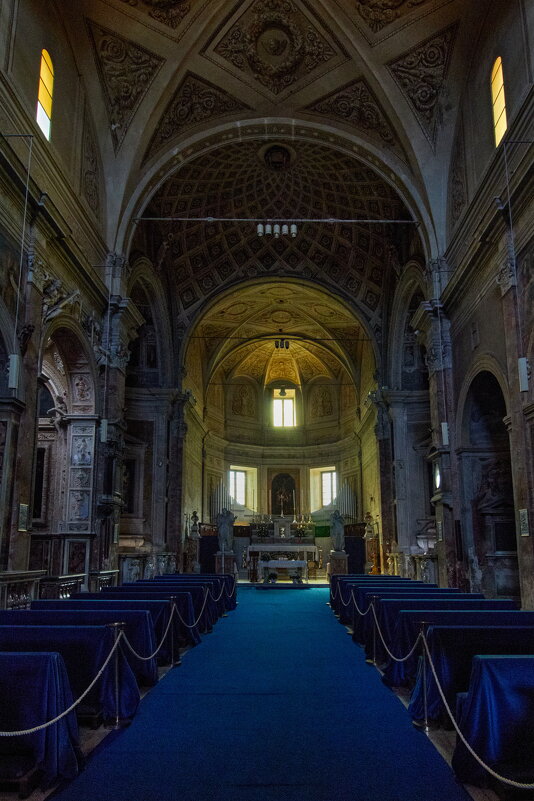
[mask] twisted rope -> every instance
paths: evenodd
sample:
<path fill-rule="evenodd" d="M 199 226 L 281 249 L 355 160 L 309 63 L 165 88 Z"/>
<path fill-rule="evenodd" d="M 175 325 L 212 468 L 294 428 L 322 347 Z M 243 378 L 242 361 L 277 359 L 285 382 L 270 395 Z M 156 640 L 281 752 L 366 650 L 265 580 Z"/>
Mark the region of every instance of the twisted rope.
<path fill-rule="evenodd" d="M 141 656 L 134 648 L 129 641 L 127 636 L 124 635 L 125 644 L 133 655 L 139 659 L 139 660 L 148 662 L 154 658 L 158 654 L 166 640 L 175 614 L 177 610 L 176 604 L 173 603 L 169 620 L 161 641 L 159 645 L 151 655 L 146 657 Z"/>
<path fill-rule="evenodd" d="M 0 731 L 0 737 L 11 737 L 31 734 L 44 729 L 56 723 L 75 709 L 93 688 L 102 675 L 124 636 L 124 634 L 121 630 L 108 656 L 94 679 L 88 687 L 77 700 L 70 705 L 67 709 L 54 718 L 47 722 L 28 729 L 15 731 Z"/>
<path fill-rule="evenodd" d="M 425 636 L 420 633 L 419 638 L 422 638 L 423 644 L 437 688 L 446 711 L 449 716 L 458 736 L 471 755 L 483 769 L 500 782 L 519 789 L 534 789 L 534 783 L 522 783 L 500 775 L 483 761 L 477 754 L 464 736 L 452 713 L 438 678 L 436 670 L 431 656 L 429 647 Z"/>
<path fill-rule="evenodd" d="M 193 624 L 189 624 L 184 620 L 176 606 L 176 613 L 178 617 L 182 623 L 187 628 L 191 629 L 195 628 L 198 624 L 203 615 L 207 600 L 210 594 L 209 588 L 206 588 L 202 608 L 197 619 Z"/>

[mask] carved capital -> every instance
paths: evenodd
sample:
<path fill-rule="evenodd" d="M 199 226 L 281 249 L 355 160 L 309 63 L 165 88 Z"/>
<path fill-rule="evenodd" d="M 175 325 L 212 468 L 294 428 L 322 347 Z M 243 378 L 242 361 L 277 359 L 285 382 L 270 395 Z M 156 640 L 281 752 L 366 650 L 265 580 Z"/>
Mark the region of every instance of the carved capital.
<path fill-rule="evenodd" d="M 425 269 L 425 274 L 427 281 L 429 292 L 432 298 L 438 299 L 441 295 L 448 282 L 450 275 L 450 269 L 446 260 L 442 256 L 434 259 L 430 259 L 427 263 Z"/>

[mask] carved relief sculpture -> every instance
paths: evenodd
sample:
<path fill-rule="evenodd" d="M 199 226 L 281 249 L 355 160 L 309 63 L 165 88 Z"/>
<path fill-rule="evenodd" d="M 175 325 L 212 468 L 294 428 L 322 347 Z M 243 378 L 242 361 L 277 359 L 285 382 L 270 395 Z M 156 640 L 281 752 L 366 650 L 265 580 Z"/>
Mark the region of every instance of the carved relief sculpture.
<path fill-rule="evenodd" d="M 402 150 L 393 128 L 379 104 L 377 99 L 367 83 L 363 78 L 359 79 L 348 84 L 341 89 L 324 97 L 306 108 L 307 110 L 326 117 L 333 118 L 354 126 L 369 135 L 379 138 L 383 144 L 395 149 Z"/>
<path fill-rule="evenodd" d="M 217 45 L 214 51 L 240 70 L 247 73 L 276 95 L 294 83 L 301 75 L 310 73 L 319 65 L 328 61 L 337 55 L 329 44 L 291 0 L 258 0 Z"/>
<path fill-rule="evenodd" d="M 75 437 L 73 442 L 72 463 L 75 465 L 91 465 L 92 461 L 92 456 L 91 445 L 86 437 Z"/>
<path fill-rule="evenodd" d="M 369 26 L 375 33 L 396 20 L 416 7 L 423 5 L 427 0 L 357 0 L 356 5 L 357 9 L 361 16 Z"/>
<path fill-rule="evenodd" d="M 83 402 L 91 399 L 92 395 L 91 385 L 87 379 L 84 375 L 75 375 L 73 382 L 75 401 L 81 401 Z"/>
<path fill-rule="evenodd" d="M 189 0 L 122 0 L 122 2 L 135 7 L 140 6 L 147 9 L 149 16 L 165 25 L 175 29 L 190 11 L 191 7 Z"/>
<path fill-rule="evenodd" d="M 427 137 L 434 145 L 439 121 L 439 99 L 447 75 L 456 29 L 454 25 L 437 35 L 427 40 L 399 59 L 390 63 L 388 67 L 413 109 Z"/>
<path fill-rule="evenodd" d="M 164 112 L 157 126 L 156 131 L 149 144 L 144 159 L 145 161 L 153 155 L 168 141 L 177 136 L 183 129 L 196 125 L 209 119 L 235 113 L 250 108 L 235 98 L 221 88 L 193 74 L 188 74 L 181 83 Z"/>
<path fill-rule="evenodd" d="M 88 27 L 92 42 L 99 76 L 106 102 L 110 125 L 110 131 L 115 151 L 119 148 L 137 109 L 163 63 L 163 59 L 134 42 L 125 39 L 113 32 L 87 19 Z"/>

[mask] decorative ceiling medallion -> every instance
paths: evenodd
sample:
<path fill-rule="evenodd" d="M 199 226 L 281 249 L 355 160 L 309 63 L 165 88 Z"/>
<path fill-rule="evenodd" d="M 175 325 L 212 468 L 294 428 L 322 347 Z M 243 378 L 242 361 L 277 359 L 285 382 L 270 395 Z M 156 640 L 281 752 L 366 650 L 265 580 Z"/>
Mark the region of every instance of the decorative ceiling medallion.
<path fill-rule="evenodd" d="M 356 7 L 361 17 L 369 26 L 374 33 L 380 32 L 383 28 L 411 11 L 416 7 L 421 6 L 430 0 L 357 0 Z"/>
<path fill-rule="evenodd" d="M 188 0 L 120 0 L 132 7 L 141 7 L 148 12 L 149 16 L 158 21 L 174 29 L 178 27 L 181 22 L 189 12 L 191 8 L 191 2 Z"/>
<path fill-rule="evenodd" d="M 412 107 L 423 130 L 431 143 L 435 143 L 440 113 L 439 97 L 445 82 L 451 58 L 457 26 L 455 24 L 426 40 L 410 51 L 387 65 L 389 70 L 399 85 L 403 93 Z"/>
<path fill-rule="evenodd" d="M 188 73 L 181 82 L 163 114 L 158 124 L 145 154 L 144 161 L 148 160 L 169 141 L 177 136 L 184 130 L 207 120 L 249 109 L 247 105 L 238 100 L 222 89 L 192 73 Z"/>
<path fill-rule="evenodd" d="M 86 21 L 94 51 L 98 73 L 104 95 L 110 124 L 111 134 L 115 151 L 119 148 L 127 132 L 133 117 L 163 63 L 164 59 L 133 42 L 119 36 L 115 33 L 87 19 Z"/>
<path fill-rule="evenodd" d="M 361 130 L 371 137 L 379 138 L 381 144 L 399 152 L 404 152 L 387 117 L 381 108 L 376 97 L 363 77 L 359 78 L 308 106 L 305 110 L 324 116 L 342 121 Z"/>
<path fill-rule="evenodd" d="M 336 66 L 348 57 L 323 22 L 321 32 L 311 20 L 316 16 L 316 10 L 308 17 L 305 4 L 284 0 L 253 0 L 221 38 L 214 37 L 211 55 L 236 69 L 241 76 L 245 75 L 267 88 L 272 94 L 277 95 L 318 69 L 328 64 L 328 68 Z M 240 3 L 237 8 L 241 11 L 244 4 Z"/>
<path fill-rule="evenodd" d="M 284 144 L 276 143 L 271 143 L 261 147 L 258 154 L 262 163 L 271 171 L 278 172 L 289 170 L 296 160 L 296 154 L 295 149 Z"/>

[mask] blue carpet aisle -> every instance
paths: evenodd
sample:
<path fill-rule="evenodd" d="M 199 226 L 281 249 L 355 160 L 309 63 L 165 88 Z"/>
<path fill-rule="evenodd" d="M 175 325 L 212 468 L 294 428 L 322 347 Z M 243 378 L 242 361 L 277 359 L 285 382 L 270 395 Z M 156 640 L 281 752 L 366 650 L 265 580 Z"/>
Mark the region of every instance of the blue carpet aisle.
<path fill-rule="evenodd" d="M 419 801 L 468 801 L 469 796 L 455 780 L 453 774 L 423 734 L 413 729 L 407 711 L 385 686 L 326 606 L 328 589 L 258 591 L 240 588 L 237 609 L 216 625 L 214 632 L 184 658 L 182 666 L 171 671 L 145 698 L 132 725 L 94 755 L 84 773 L 54 796 L 54 801 L 230 801 Z"/>

